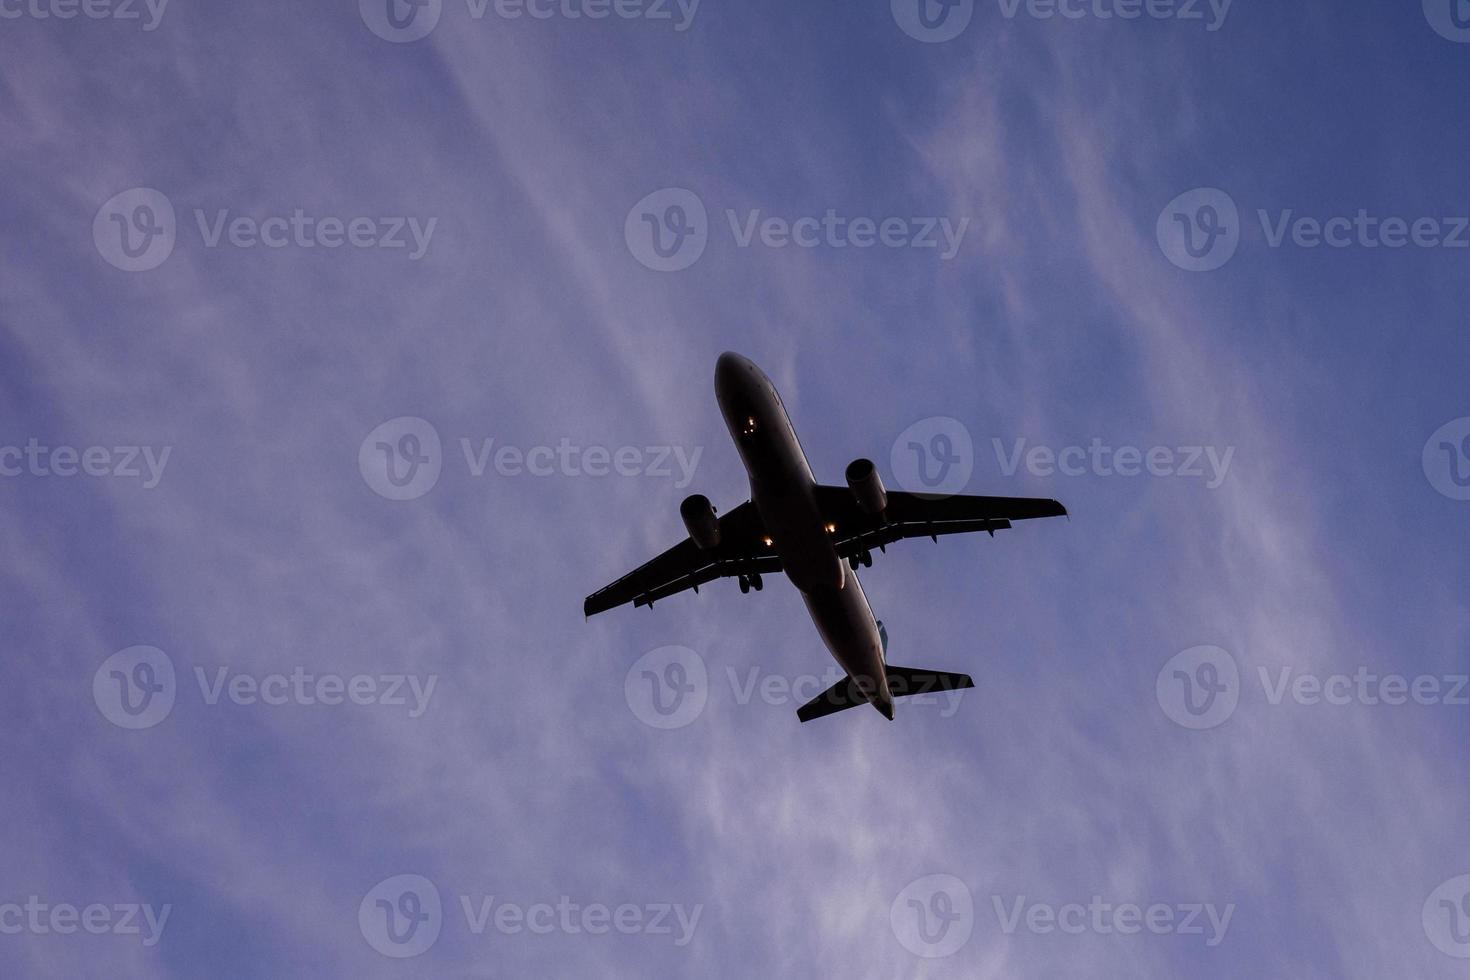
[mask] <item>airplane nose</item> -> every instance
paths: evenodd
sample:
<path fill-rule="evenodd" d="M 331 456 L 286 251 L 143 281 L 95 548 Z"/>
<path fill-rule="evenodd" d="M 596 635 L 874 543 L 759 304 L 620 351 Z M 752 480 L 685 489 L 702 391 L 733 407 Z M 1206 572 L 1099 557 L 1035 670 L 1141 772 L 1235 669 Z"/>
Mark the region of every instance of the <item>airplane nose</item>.
<path fill-rule="evenodd" d="M 746 375 L 750 364 L 749 360 L 736 353 L 727 351 L 720 355 L 717 361 L 715 375 L 715 385 L 717 393 L 723 396 L 739 389 L 742 376 Z"/>
<path fill-rule="evenodd" d="M 733 351 L 727 351 L 718 356 L 716 368 L 716 378 L 738 372 L 748 364 L 747 359 Z"/>

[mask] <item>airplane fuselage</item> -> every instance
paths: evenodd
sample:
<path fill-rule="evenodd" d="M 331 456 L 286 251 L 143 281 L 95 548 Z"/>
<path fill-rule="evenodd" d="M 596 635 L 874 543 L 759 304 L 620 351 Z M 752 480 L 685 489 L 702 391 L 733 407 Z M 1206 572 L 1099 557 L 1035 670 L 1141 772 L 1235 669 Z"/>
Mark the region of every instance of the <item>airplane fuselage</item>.
<path fill-rule="evenodd" d="M 748 473 L 752 500 L 788 578 L 801 593 L 813 622 L 833 657 L 875 707 L 891 719 L 894 706 L 885 676 L 883 644 L 878 627 L 856 575 L 838 554 L 816 501 L 816 481 L 782 402 L 773 384 L 755 364 L 737 354 L 725 353 L 717 361 L 715 388 L 720 410 Z"/>

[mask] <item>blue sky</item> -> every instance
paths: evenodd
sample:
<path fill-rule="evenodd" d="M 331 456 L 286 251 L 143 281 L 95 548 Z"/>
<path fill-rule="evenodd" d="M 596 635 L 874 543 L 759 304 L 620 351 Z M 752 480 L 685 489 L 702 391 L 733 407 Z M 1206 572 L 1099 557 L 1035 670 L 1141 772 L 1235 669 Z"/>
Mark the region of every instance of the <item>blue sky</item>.
<path fill-rule="evenodd" d="M 1440 2 L 1171 5 L 999 3 L 909 5 L 749 3 L 536 6 L 429 3 L 396 34 L 385 3 L 110 5 L 64 20 L 65 0 L 0 0 L 0 485 L 9 664 L 0 704 L 9 768 L 0 870 L 0 973 L 21 977 L 970 976 L 1457 977 L 1470 950 L 1466 775 L 1470 426 L 1464 114 L 1470 14 Z M 777 383 L 820 480 L 867 455 L 895 488 L 917 479 L 910 443 L 948 434 L 968 492 L 1058 497 L 1073 516 L 996 535 L 893 546 L 862 578 L 897 663 L 971 672 L 978 686 L 955 703 L 851 713 L 798 727 L 793 690 L 830 679 L 831 661 L 787 582 L 743 598 L 732 583 L 583 622 L 581 598 L 681 538 L 678 501 L 698 491 L 727 511 L 747 490 L 712 397 L 714 358 L 729 348 L 755 359 Z M 646 681 L 679 676 L 694 688 L 671 716 Z M 675 244 L 663 272 L 644 214 Z"/>

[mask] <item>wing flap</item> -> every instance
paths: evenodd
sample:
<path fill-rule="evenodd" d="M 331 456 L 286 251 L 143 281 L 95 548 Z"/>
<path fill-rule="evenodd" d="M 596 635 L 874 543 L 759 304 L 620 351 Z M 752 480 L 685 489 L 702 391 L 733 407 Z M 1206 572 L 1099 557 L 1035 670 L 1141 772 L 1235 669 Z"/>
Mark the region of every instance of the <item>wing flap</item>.
<path fill-rule="evenodd" d="M 704 551 L 687 538 L 584 600 L 584 614 L 588 617 L 628 603 L 643 606 L 722 577 L 754 573 L 779 572 L 782 568 L 780 560 L 764 541 L 764 528 L 755 509 L 747 500 L 720 518 L 720 544 L 715 548 Z"/>
<path fill-rule="evenodd" d="M 783 569 L 779 558 L 771 555 L 758 558 L 740 560 L 736 562 L 708 565 L 691 575 L 680 578 L 635 596 L 632 601 L 635 607 L 652 605 L 657 601 L 689 589 L 697 591 L 699 586 L 721 578 L 754 572 L 762 574 L 779 572 Z"/>
<path fill-rule="evenodd" d="M 852 493 L 847 487 L 822 486 L 818 488 L 820 506 L 826 519 L 836 527 L 835 541 L 838 552 L 843 558 L 850 558 L 907 538 L 979 532 L 993 533 L 1011 528 L 1013 521 L 1067 515 L 1065 507 L 1054 499 L 964 495 L 940 497 L 899 491 L 887 491 L 888 506 L 882 515 L 874 516 L 861 512 Z"/>

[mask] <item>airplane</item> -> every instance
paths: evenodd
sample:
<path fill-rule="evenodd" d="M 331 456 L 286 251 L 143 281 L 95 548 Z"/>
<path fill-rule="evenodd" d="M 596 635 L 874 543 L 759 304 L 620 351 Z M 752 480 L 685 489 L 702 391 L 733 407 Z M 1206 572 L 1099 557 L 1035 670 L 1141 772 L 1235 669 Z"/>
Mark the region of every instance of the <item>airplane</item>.
<path fill-rule="evenodd" d="M 687 538 L 584 600 L 586 617 L 626 604 L 652 607 L 656 601 L 724 577 L 736 577 L 742 594 L 763 590 L 763 576 L 783 571 L 801 595 L 820 636 L 846 676 L 797 711 L 801 723 L 867 703 L 892 722 L 896 697 L 974 687 L 969 675 L 888 665 L 888 631 L 875 619 L 856 574 L 857 567 L 871 567 L 873 551 L 902 539 L 974 532 L 1010 529 L 1012 521 L 1068 515 L 1062 504 L 1051 499 L 961 495 L 940 496 L 886 490 L 871 460 L 855 459 L 845 470 L 846 487 L 817 484 L 777 390 L 761 369 L 742 355 L 727 351 L 717 359 L 714 394 L 749 477 L 750 499 L 720 517 L 704 494 L 686 497 L 679 507 Z"/>

